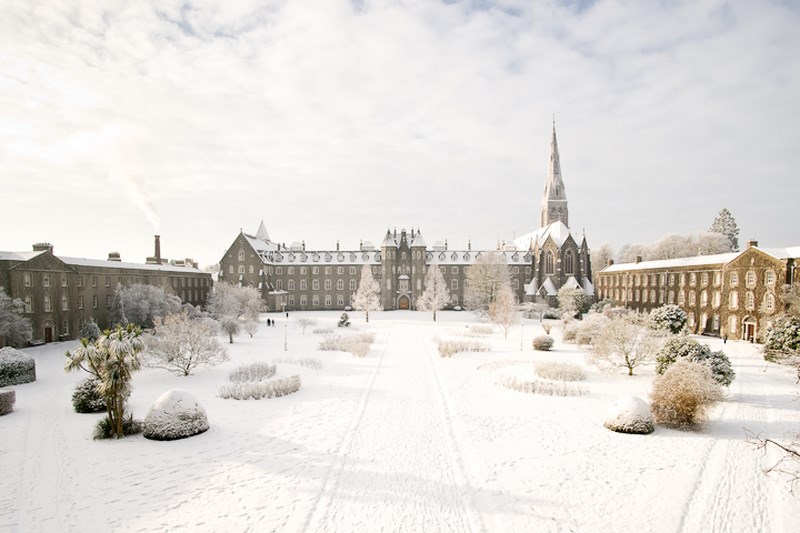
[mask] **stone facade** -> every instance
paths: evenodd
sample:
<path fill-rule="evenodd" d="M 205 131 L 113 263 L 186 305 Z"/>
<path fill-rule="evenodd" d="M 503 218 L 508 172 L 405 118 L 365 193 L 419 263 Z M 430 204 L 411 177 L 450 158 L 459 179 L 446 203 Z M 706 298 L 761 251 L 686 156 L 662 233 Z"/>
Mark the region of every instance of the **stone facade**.
<path fill-rule="evenodd" d="M 182 302 L 205 307 L 212 285 L 211 274 L 199 271 L 191 260 L 178 261 L 174 266 L 151 257 L 146 264 L 121 262 L 117 253 L 109 254 L 109 260 L 100 260 L 55 256 L 51 244 L 35 244 L 32 252 L 0 252 L 0 285 L 10 297 L 20 299 L 25 305 L 25 315 L 32 321 L 32 342 L 46 342 L 76 338 L 80 328 L 89 318 L 94 318 L 101 328 L 110 327 L 109 319 L 114 293 L 117 287 L 140 283 L 162 287 L 166 293 L 180 297 Z"/>
<path fill-rule="evenodd" d="M 599 299 L 608 299 L 619 305 L 647 313 L 655 308 L 668 303 L 679 305 L 688 314 L 688 326 L 692 332 L 748 340 L 759 340 L 781 308 L 779 297 L 783 286 L 797 281 L 795 266 L 800 256 L 800 247 L 759 249 L 756 242 L 750 242 L 744 251 L 707 256 L 611 265 L 597 274 L 597 294 Z"/>

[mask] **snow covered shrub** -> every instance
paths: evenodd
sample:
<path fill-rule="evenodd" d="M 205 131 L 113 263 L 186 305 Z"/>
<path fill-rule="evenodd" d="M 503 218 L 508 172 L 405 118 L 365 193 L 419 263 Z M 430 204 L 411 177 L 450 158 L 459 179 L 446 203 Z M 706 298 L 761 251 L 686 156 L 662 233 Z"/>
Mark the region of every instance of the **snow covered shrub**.
<path fill-rule="evenodd" d="M 639 434 L 651 434 L 654 430 L 654 425 L 648 404 L 640 398 L 635 396 L 626 396 L 616 400 L 610 410 L 604 423 L 604 427 L 613 431 L 622 433 Z"/>
<path fill-rule="evenodd" d="M 608 318 L 602 314 L 594 313 L 589 313 L 578 323 L 575 341 L 577 345 L 589 345 L 593 343 L 595 338 L 599 336 L 607 325 L 608 323 Z"/>
<path fill-rule="evenodd" d="M 683 359 L 705 365 L 710 369 L 714 378 L 720 385 L 729 386 L 736 376 L 729 359 L 723 351 L 711 351 L 707 345 L 701 344 L 689 336 L 671 336 L 656 355 L 656 370 L 658 374 L 662 374 L 674 363 L 678 360 Z"/>
<path fill-rule="evenodd" d="M 784 316 L 777 319 L 772 327 L 768 328 L 764 340 L 764 344 L 763 348 L 764 358 L 769 361 L 779 361 L 793 356 L 796 357 L 800 354 L 800 317 L 796 316 Z"/>
<path fill-rule="evenodd" d="M 33 358 L 22 351 L 9 347 L 0 348 L 0 387 L 22 384 L 32 382 L 36 380 L 36 375 L 35 362 Z"/>
<path fill-rule="evenodd" d="M 684 329 L 687 321 L 687 313 L 677 305 L 673 304 L 666 304 L 652 310 L 649 316 L 648 325 L 655 330 L 667 331 L 673 334 L 678 334 Z"/>
<path fill-rule="evenodd" d="M 288 395 L 298 391 L 301 385 L 301 380 L 299 375 L 294 375 L 288 378 L 280 378 L 269 381 L 247 382 L 240 382 L 223 385 L 220 389 L 219 396 L 225 399 L 233 399 L 240 400 L 269 398 L 280 397 Z"/>
<path fill-rule="evenodd" d="M 646 327 L 640 317 L 635 314 L 624 314 L 608 319 L 604 326 L 593 336 L 592 348 L 588 356 L 590 362 L 598 366 L 601 370 L 610 371 L 620 368 L 624 368 L 628 371 L 628 375 L 632 375 L 635 368 L 650 361 L 661 345 L 662 340 L 660 334 Z"/>
<path fill-rule="evenodd" d="M 239 366 L 229 374 L 229 381 L 236 383 L 238 382 L 261 381 L 268 379 L 275 375 L 276 371 L 276 366 L 263 362 L 258 362 L 250 364 Z"/>
<path fill-rule="evenodd" d="M 564 381 L 545 381 L 541 380 L 527 381 L 523 381 L 519 380 L 515 377 L 510 377 L 501 381 L 501 385 L 514 391 L 532 394 L 537 394 L 555 396 L 576 396 L 585 395 L 586 391 L 582 388 Z"/>
<path fill-rule="evenodd" d="M 100 384 L 99 380 L 90 378 L 82 381 L 76 385 L 75 389 L 72 395 L 72 404 L 76 413 L 92 413 L 101 412 L 106 410 L 106 405 L 104 400 L 98 390 Z"/>
<path fill-rule="evenodd" d="M 474 325 L 469 325 L 469 332 L 475 336 L 485 336 L 490 335 L 494 332 L 494 328 L 489 325 L 483 325 L 478 324 Z"/>
<path fill-rule="evenodd" d="M 358 357 L 362 357 L 366 356 L 375 337 L 374 333 L 361 333 L 354 335 L 341 335 L 343 336 L 330 335 L 323 339 L 319 344 L 318 349 L 324 351 L 341 351 L 348 352 Z"/>
<path fill-rule="evenodd" d="M 190 437 L 204 432 L 210 429 L 205 409 L 199 403 L 188 391 L 177 389 L 173 389 L 166 392 L 159 397 L 150 409 L 144 421 L 143 428 L 143 437 L 154 440 L 175 440 Z"/>
<path fill-rule="evenodd" d="M 4 391 L 0 391 L 0 416 L 2 416 L 10 413 L 13 411 L 13 407 L 15 403 L 15 390 L 6 390 Z"/>
<path fill-rule="evenodd" d="M 549 335 L 551 331 L 553 325 L 542 323 L 542 328 L 546 335 Z"/>
<path fill-rule="evenodd" d="M 81 327 L 79 333 L 79 338 L 85 338 L 90 341 L 94 341 L 100 336 L 101 332 L 100 328 L 95 321 L 93 317 L 90 317 Z"/>
<path fill-rule="evenodd" d="M 454 354 L 464 352 L 484 352 L 489 351 L 489 346 L 478 341 L 456 340 L 443 340 L 437 339 L 437 346 L 441 357 L 452 357 Z"/>
<path fill-rule="evenodd" d="M 350 325 L 350 321 L 349 317 L 347 313 L 342 313 L 338 322 L 337 323 L 337 327 L 349 327 Z"/>
<path fill-rule="evenodd" d="M 541 335 L 543 336 L 538 336 L 533 339 L 532 343 L 534 350 L 541 351 L 550 351 L 554 343 L 554 339 L 552 337 L 545 335 Z"/>
<path fill-rule="evenodd" d="M 317 328 L 312 331 L 313 334 L 326 335 L 333 333 L 333 329 L 331 328 Z"/>
<path fill-rule="evenodd" d="M 651 410 L 656 423 L 670 427 L 681 429 L 697 428 L 704 421 L 708 408 L 723 397 L 721 387 L 714 378 L 710 369 L 702 364 L 683 359 L 676 362 L 667 369 L 662 376 L 656 378 L 651 394 Z"/>
<path fill-rule="evenodd" d="M 581 322 L 573 320 L 565 323 L 562 329 L 562 341 L 568 343 L 575 343 L 576 341 L 581 324 Z"/>
<path fill-rule="evenodd" d="M 584 369 L 577 365 L 569 363 L 564 363 L 549 361 L 534 364 L 536 374 L 545 379 L 564 381 L 582 381 L 586 379 L 586 373 Z"/>
<path fill-rule="evenodd" d="M 590 312 L 602 313 L 608 307 L 613 306 L 613 300 L 606 298 L 594 303 L 590 308 Z"/>
<path fill-rule="evenodd" d="M 320 360 L 312 358 L 299 358 L 289 357 L 287 358 L 280 358 L 274 359 L 274 363 L 288 364 L 301 366 L 313 369 L 318 370 L 322 369 L 322 364 Z"/>
<path fill-rule="evenodd" d="M 142 422 L 133 418 L 133 414 L 123 415 L 121 421 L 121 435 L 118 431 L 117 423 L 111 421 L 107 416 L 102 417 L 95 426 L 94 439 L 100 439 L 119 438 L 122 436 L 134 435 L 142 432 Z"/>
<path fill-rule="evenodd" d="M 562 313 L 559 309 L 555 308 L 548 308 L 543 312 L 542 319 L 553 319 L 557 320 L 561 318 Z"/>

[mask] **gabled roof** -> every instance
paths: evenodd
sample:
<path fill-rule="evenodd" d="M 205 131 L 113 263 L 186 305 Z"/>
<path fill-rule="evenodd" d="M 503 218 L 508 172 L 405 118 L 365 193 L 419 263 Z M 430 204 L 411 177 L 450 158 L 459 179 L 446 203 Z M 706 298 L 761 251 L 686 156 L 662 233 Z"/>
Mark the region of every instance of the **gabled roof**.
<path fill-rule="evenodd" d="M 591 281 L 586 277 L 585 276 L 582 280 L 582 287 L 584 291 L 585 291 L 587 295 L 592 296 L 595 294 L 594 287 Z"/>
<path fill-rule="evenodd" d="M 12 252 L 0 251 L 0 261 L 19 261 L 23 262 L 34 258 L 43 253 L 43 251 L 19 252 Z"/>
<path fill-rule="evenodd" d="M 248 234 L 242 233 L 246 240 L 253 248 L 257 252 L 263 252 L 274 251 L 278 250 L 278 246 L 276 243 L 268 242 Z"/>
<path fill-rule="evenodd" d="M 514 242 L 518 249 L 527 250 L 534 248 L 536 244 L 541 247 L 546 241 L 548 237 L 551 237 L 556 245 L 561 248 L 571 233 L 568 227 L 562 221 L 556 221 L 533 232 L 514 239 Z"/>
<path fill-rule="evenodd" d="M 666 268 L 686 267 L 691 266 L 720 265 L 728 263 L 737 257 L 743 252 L 733 252 L 729 253 L 689 257 L 649 261 L 644 261 L 637 263 L 623 263 L 606 266 L 601 272 L 612 272 L 634 270 L 661 269 Z"/>
<path fill-rule="evenodd" d="M 420 246 L 425 247 L 426 243 L 422 236 L 420 231 L 417 231 L 410 245 L 412 247 Z"/>
<path fill-rule="evenodd" d="M 196 273 L 202 273 L 202 271 L 194 267 L 176 266 L 168 264 L 148 264 L 124 262 L 111 261 L 99 259 L 75 258 L 69 257 L 55 256 L 67 265 L 80 266 L 85 266 L 111 268 L 149 270 L 169 272 Z"/>
<path fill-rule="evenodd" d="M 381 247 L 397 247 L 399 246 L 396 240 L 392 234 L 388 229 L 386 235 L 381 244 Z"/>

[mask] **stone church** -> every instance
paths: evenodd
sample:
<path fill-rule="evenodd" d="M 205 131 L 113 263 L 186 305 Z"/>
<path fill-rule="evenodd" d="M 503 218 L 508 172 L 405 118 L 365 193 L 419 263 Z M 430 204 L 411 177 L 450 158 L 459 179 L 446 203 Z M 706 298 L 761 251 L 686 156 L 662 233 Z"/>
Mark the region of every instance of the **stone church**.
<path fill-rule="evenodd" d="M 380 284 L 382 305 L 385 310 L 414 309 L 424 290 L 424 279 L 428 268 L 440 267 L 450 291 L 450 309 L 460 309 L 464 304 L 466 276 L 471 265 L 484 254 L 499 254 L 509 266 L 512 289 L 519 301 L 543 301 L 552 306 L 557 306 L 556 294 L 561 287 L 579 287 L 593 296 L 589 250 L 584 236 L 579 243 L 569 230 L 568 207 L 561 170 L 554 124 L 547 175 L 541 207 L 540 230 L 500 245 L 494 250 L 473 250 L 469 240 L 466 247 L 452 249 L 446 240 L 428 245 L 419 229 L 388 229 L 377 247 L 370 241 L 361 241 L 358 249 L 340 250 L 339 242 L 331 249 L 307 250 L 304 241 L 296 241 L 288 245 L 272 240 L 263 221 L 254 236 L 241 231 L 220 261 L 219 281 L 257 287 L 270 310 L 340 310 L 349 308 L 365 265 L 371 268 L 374 279 Z"/>

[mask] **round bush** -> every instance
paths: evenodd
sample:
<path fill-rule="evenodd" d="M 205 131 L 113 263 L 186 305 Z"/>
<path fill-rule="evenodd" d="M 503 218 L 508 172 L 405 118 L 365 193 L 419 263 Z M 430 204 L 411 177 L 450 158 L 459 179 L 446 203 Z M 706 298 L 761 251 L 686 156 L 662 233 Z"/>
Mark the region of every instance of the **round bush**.
<path fill-rule="evenodd" d="M 666 426 L 681 429 L 690 429 L 698 427 L 705 419 L 706 411 L 713 403 L 722 399 L 722 391 L 712 374 L 710 369 L 704 365 L 683 359 L 676 362 L 667 369 L 664 374 L 655 380 L 651 396 L 651 409 L 655 422 Z"/>
<path fill-rule="evenodd" d="M 95 426 L 94 439 L 106 439 L 113 438 L 115 434 L 110 420 L 107 416 L 103 416 Z M 127 436 L 137 434 L 142 432 L 142 423 L 140 420 L 134 419 L 132 414 L 128 414 L 128 416 L 123 416 L 123 436 Z"/>
<path fill-rule="evenodd" d="M 656 355 L 656 370 L 658 374 L 663 374 L 672 364 L 681 359 L 705 365 L 710 369 L 714 378 L 720 385 L 729 386 L 735 378 L 735 373 L 728 358 L 724 352 L 720 351 L 712 352 L 708 346 L 700 343 L 688 336 L 672 336 L 666 342 L 663 347 Z"/>
<path fill-rule="evenodd" d="M 22 384 L 32 382 L 36 380 L 35 362 L 33 358 L 21 351 L 10 347 L 5 347 L 0 350 L 0 387 Z"/>
<path fill-rule="evenodd" d="M 776 320 L 772 327 L 767 330 L 764 342 L 764 355 L 766 360 L 774 361 L 779 360 L 787 355 L 800 352 L 800 317 L 794 316 L 786 316 Z"/>
<path fill-rule="evenodd" d="M 143 434 L 145 438 L 156 440 L 173 440 L 185 438 L 202 433 L 209 429 L 206 411 L 188 391 L 177 389 L 173 389 L 162 394 L 150 409 L 144 421 L 143 428 Z"/>
<path fill-rule="evenodd" d="M 650 412 L 650 408 L 646 402 L 640 398 L 635 396 L 625 396 L 616 400 L 610 410 L 604 423 L 605 427 L 616 432 L 634 434 L 651 434 L 654 430 L 654 423 Z"/>
<path fill-rule="evenodd" d="M 3 391 L 0 391 L 0 416 L 8 414 L 12 412 L 15 401 L 15 391 L 11 390 L 7 390 Z"/>
<path fill-rule="evenodd" d="M 683 330 L 687 322 L 687 313 L 677 305 L 673 304 L 666 304 L 651 311 L 649 318 L 649 324 L 651 328 L 658 330 L 669 331 L 670 333 L 677 334 Z"/>
<path fill-rule="evenodd" d="M 106 410 L 106 405 L 104 400 L 100 395 L 98 391 L 99 380 L 95 379 L 87 379 L 77 384 L 72 396 L 72 403 L 74 408 L 77 413 L 92 413 L 101 412 Z"/>
<path fill-rule="evenodd" d="M 554 343 L 554 339 L 552 337 L 545 335 L 541 335 L 543 336 L 538 336 L 533 339 L 533 346 L 534 350 L 541 351 L 549 351 L 552 347 Z"/>

